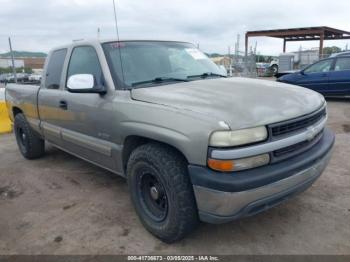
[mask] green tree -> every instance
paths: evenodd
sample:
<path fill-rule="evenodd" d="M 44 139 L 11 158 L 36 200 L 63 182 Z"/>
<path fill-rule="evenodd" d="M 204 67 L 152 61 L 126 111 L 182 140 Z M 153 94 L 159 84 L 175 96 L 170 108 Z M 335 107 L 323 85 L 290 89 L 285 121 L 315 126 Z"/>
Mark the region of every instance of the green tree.
<path fill-rule="evenodd" d="M 334 53 L 338 53 L 341 52 L 341 48 L 337 47 L 338 46 L 334 46 L 330 47 L 324 47 L 323 50 L 323 54 L 328 55 L 330 55 Z"/>
<path fill-rule="evenodd" d="M 24 73 L 29 73 L 29 74 L 33 73 L 33 70 L 31 68 L 23 67 L 19 67 L 21 68 L 16 68 L 16 72 L 19 73 L 26 72 Z M 0 68 L 0 74 L 7 73 L 13 73 L 13 71 L 11 67 L 6 67 L 8 68 Z"/>

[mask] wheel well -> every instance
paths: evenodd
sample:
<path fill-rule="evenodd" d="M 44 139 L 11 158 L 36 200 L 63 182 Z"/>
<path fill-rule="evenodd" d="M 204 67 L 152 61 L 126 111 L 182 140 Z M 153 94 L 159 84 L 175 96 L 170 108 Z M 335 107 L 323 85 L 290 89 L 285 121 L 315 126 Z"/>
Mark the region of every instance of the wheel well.
<path fill-rule="evenodd" d="M 123 165 L 124 172 L 126 173 L 126 169 L 128 161 L 132 152 L 138 147 L 144 144 L 149 143 L 157 143 L 169 147 L 174 150 L 185 159 L 186 162 L 188 163 L 187 159 L 182 152 L 175 147 L 166 143 L 162 142 L 152 139 L 140 136 L 128 136 L 124 141 L 122 157 Z"/>
<path fill-rule="evenodd" d="M 20 109 L 16 107 L 14 107 L 13 110 L 13 116 L 15 117 L 17 114 L 22 113 L 24 112 Z"/>

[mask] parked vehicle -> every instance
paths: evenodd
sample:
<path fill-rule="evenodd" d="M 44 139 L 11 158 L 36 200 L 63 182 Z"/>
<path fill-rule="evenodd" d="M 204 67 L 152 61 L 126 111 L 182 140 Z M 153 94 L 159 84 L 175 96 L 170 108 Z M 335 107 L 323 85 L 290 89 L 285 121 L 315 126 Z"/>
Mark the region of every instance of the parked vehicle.
<path fill-rule="evenodd" d="M 18 83 L 19 82 L 27 82 L 29 78 L 29 75 L 25 73 L 17 73 L 16 75 Z M 4 77 L 3 82 L 10 83 L 15 83 L 15 78 L 14 74 L 7 74 L 5 78 Z"/>
<path fill-rule="evenodd" d="M 330 57 L 331 59 L 331 57 L 346 56 L 350 56 L 350 51 L 342 51 L 344 52 L 335 53 L 331 54 Z"/>
<path fill-rule="evenodd" d="M 28 81 L 33 82 L 40 82 L 42 78 L 42 75 L 36 74 L 31 74 L 30 76 L 29 74 Z"/>
<path fill-rule="evenodd" d="M 5 83 L 8 76 L 8 74 L 1 74 L 0 77 L 0 83 Z"/>
<path fill-rule="evenodd" d="M 326 96 L 350 96 L 350 56 L 337 56 L 335 57 L 321 60 L 313 64 L 298 72 L 291 74 L 285 75 L 277 79 L 277 81 L 292 84 L 303 86 L 318 92 Z"/>
<path fill-rule="evenodd" d="M 272 72 L 274 76 L 275 75 L 279 73 L 279 63 L 278 59 L 274 59 L 270 62 L 269 67 Z"/>
<path fill-rule="evenodd" d="M 211 223 L 221 223 L 258 213 L 274 206 L 305 190 L 319 177 L 329 161 L 335 136 L 325 125 L 327 117 L 326 104 L 323 96 L 310 90 L 275 82 L 241 78 L 225 78 L 215 64 L 192 44 L 180 42 L 154 41 L 113 41 L 109 42 L 81 41 L 50 51 L 45 68 L 41 86 L 9 84 L 6 90 L 6 100 L 20 151 L 25 158 L 34 159 L 44 155 L 45 140 L 63 150 L 122 176 L 127 179 L 132 201 L 136 211 L 146 229 L 163 241 L 170 243 L 182 238 L 198 225 L 199 220 Z"/>

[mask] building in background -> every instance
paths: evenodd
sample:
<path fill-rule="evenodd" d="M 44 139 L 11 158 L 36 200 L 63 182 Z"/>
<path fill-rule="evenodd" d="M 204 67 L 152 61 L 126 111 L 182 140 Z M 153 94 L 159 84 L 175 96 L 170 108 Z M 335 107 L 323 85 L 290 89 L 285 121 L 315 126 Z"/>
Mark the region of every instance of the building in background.
<path fill-rule="evenodd" d="M 11 58 L 0 58 L 0 68 L 8 68 L 12 67 L 12 62 Z M 14 62 L 16 68 L 26 67 L 25 66 L 24 61 L 21 59 L 15 59 Z"/>
<path fill-rule="evenodd" d="M 217 57 L 212 57 L 210 58 L 215 64 L 224 66 L 225 68 L 229 68 L 230 63 L 231 61 L 229 57 L 227 56 L 219 56 Z"/>
<path fill-rule="evenodd" d="M 15 67 L 18 68 L 22 68 L 31 69 L 33 73 L 37 74 L 41 74 L 43 70 L 45 59 L 44 57 L 16 57 L 14 61 L 15 63 Z M 12 68 L 12 61 L 10 57 L 4 57 L 0 58 L 0 68 Z"/>
<path fill-rule="evenodd" d="M 39 69 L 43 69 L 45 61 L 45 58 L 37 57 L 22 57 L 24 58 L 19 58 L 22 59 L 24 62 L 24 67 L 29 68 L 30 68 L 34 71 Z"/>
<path fill-rule="evenodd" d="M 25 69 L 27 72 L 29 68 L 30 70 L 28 71 L 33 71 L 34 73 L 38 73 L 40 74 L 43 69 L 45 61 L 47 54 L 42 52 L 19 51 L 17 51 L 13 50 L 13 54 L 15 61 L 15 66 L 16 68 Z M 0 54 L 0 68 L 6 69 L 11 68 L 12 68 L 11 54 L 12 53 L 8 52 L 6 53 Z"/>

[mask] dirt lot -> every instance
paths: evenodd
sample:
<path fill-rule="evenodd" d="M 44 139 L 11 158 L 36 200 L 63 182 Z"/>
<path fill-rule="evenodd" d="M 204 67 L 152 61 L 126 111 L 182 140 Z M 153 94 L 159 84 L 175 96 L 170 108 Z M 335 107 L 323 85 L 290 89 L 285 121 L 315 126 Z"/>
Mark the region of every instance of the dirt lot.
<path fill-rule="evenodd" d="M 202 224 L 196 232 L 181 242 L 171 245 L 166 245 L 149 234 L 140 223 L 131 205 L 126 183 L 119 177 L 49 146 L 45 158 L 33 161 L 24 160 L 18 150 L 13 135 L 0 135 L 0 254 L 190 254 L 345 254 L 350 254 L 350 100 L 329 100 L 329 125 L 336 133 L 336 144 L 333 157 L 326 171 L 310 189 L 286 203 L 263 214 L 222 225 Z"/>

